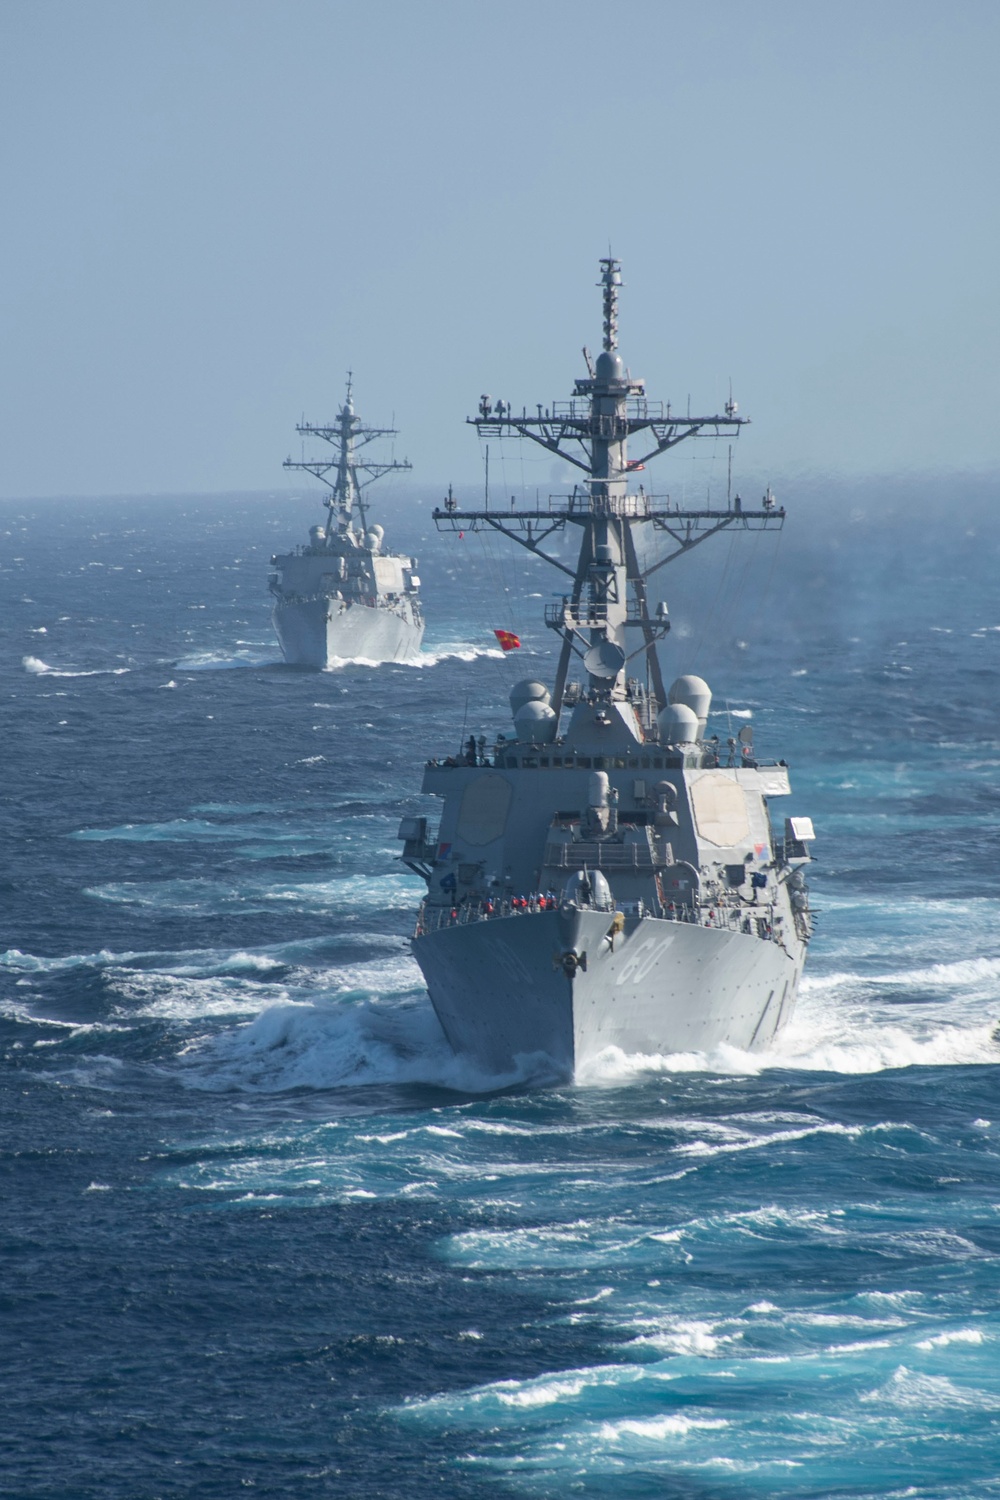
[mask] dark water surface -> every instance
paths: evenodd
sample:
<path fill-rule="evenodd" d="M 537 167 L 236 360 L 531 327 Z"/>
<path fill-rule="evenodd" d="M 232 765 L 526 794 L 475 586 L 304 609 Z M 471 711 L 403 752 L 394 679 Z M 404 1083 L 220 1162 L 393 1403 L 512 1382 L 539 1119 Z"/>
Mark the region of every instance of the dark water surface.
<path fill-rule="evenodd" d="M 430 625 L 422 665 L 295 673 L 278 665 L 265 602 L 266 559 L 313 519 L 285 497 L 0 507 L 4 822 L 0 909 L 0 1050 L 3 1068 L 0 1493 L 14 1497 L 387 1496 L 977 1497 L 1000 1494 L 1000 693 L 1000 532 L 988 509 L 958 525 L 959 493 L 936 496 L 917 526 L 849 497 L 836 523 L 809 509 L 780 541 L 722 538 L 672 570 L 666 674 L 702 670 L 715 690 L 720 734 L 752 717 L 760 752 L 792 763 L 791 812 L 811 813 L 819 835 L 812 896 L 821 914 L 796 1021 L 774 1055 L 602 1058 L 571 1086 L 497 1088 L 449 1054 L 406 944 L 422 885 L 395 861 L 398 816 L 434 808 L 418 794 L 423 760 L 456 749 L 463 733 L 507 729 L 506 694 L 516 676 L 552 673 L 540 609 L 560 580 L 489 541 L 434 539 L 423 506 L 400 512 L 389 539 L 418 551 Z M 522 633 L 522 656 L 502 661 L 489 643 L 494 625 Z"/>

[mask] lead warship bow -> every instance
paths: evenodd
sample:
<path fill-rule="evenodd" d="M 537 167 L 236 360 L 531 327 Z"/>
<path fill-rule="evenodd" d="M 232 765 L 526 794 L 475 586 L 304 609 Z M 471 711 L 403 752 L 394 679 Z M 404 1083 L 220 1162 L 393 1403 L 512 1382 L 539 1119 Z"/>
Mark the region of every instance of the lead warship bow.
<path fill-rule="evenodd" d="M 390 471 L 411 469 L 407 461 L 374 462 L 358 453 L 373 440 L 395 435 L 395 429 L 364 426 L 355 414 L 349 376 L 346 399 L 333 425 L 298 424 L 299 435 L 323 439 L 333 451 L 316 459 L 286 460 L 283 467 L 304 470 L 322 481 L 330 491 L 324 502 L 329 512 L 326 524 L 311 527 L 309 544 L 287 554 L 272 556 L 269 586 L 274 597 L 273 622 L 287 664 L 324 669 L 336 659 L 364 658 L 375 661 L 409 661 L 418 655 L 424 631 L 415 558 L 383 551 L 384 528 L 369 523 L 364 492 L 368 485 Z"/>
<path fill-rule="evenodd" d="M 452 496 L 434 515 L 439 531 L 492 529 L 512 538 L 568 575 L 567 593 L 544 616 L 562 642 L 552 692 L 535 680 L 519 682 L 510 693 L 515 734 L 469 740 L 460 757 L 427 764 L 422 789 L 444 799 L 440 828 L 431 834 L 423 817 L 402 820 L 403 861 L 428 882 L 412 945 L 437 1015 L 454 1050 L 501 1076 L 542 1055 L 565 1075 L 611 1046 L 632 1054 L 707 1053 L 723 1044 L 754 1051 L 767 1047 L 790 1020 L 811 929 L 804 871 L 814 830 L 808 818 L 787 818 L 780 836 L 771 829 L 767 800 L 790 794 L 787 766 L 756 759 L 749 726 L 723 744 L 707 730 L 712 693 L 699 677 L 683 674 L 665 691 L 656 646 L 670 628 L 665 604 L 650 609 L 648 580 L 659 568 L 720 531 L 780 528 L 785 515 L 768 492 L 758 510 L 744 507 L 738 497 L 724 508 L 685 510 L 628 483 L 637 470 L 686 439 L 736 433 L 744 421 L 731 399 L 721 415 L 681 418 L 648 399 L 617 353 L 618 260 L 603 259 L 604 350 L 576 385 L 573 399 L 531 416 L 484 396 L 473 424 L 487 437 L 514 433 L 529 438 L 584 471 L 585 484 L 534 509 L 462 510 Z M 578 527 L 581 545 L 575 568 L 545 550 L 548 537 Z M 646 564 L 642 534 L 669 539 L 666 555 Z M 627 440 L 639 434 L 647 451 L 630 461 Z M 569 680 L 574 658 L 584 675 Z"/>

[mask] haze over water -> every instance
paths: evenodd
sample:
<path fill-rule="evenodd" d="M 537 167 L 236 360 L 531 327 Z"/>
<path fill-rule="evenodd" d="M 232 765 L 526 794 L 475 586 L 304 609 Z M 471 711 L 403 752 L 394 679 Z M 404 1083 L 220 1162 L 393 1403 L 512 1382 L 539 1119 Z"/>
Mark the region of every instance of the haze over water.
<path fill-rule="evenodd" d="M 297 0 L 291 13 L 267 0 L 177 0 L 144 6 L 129 0 L 8 0 L 0 12 L 0 159 L 12 226 L 0 241 L 0 496 L 163 493 L 260 489 L 292 444 L 295 419 L 330 417 L 352 367 L 359 410 L 373 423 L 398 418 L 400 445 L 422 483 L 478 479 L 477 455 L 455 426 L 485 392 L 529 409 L 570 394 L 582 343 L 599 349 L 598 255 L 622 260 L 621 354 L 655 399 L 720 412 L 730 389 L 761 432 L 758 463 L 861 474 L 998 464 L 1000 208 L 993 184 L 1000 109 L 995 76 L 1000 10 L 992 0 L 815 3 L 634 0 L 621 12 L 597 0 L 508 0 L 503 9 L 467 1 Z M 549 485 L 549 454 L 525 455 L 527 483 Z"/>
<path fill-rule="evenodd" d="M 794 1026 L 771 1056 L 604 1057 L 572 1085 L 481 1078 L 448 1052 L 406 944 L 422 885 L 395 861 L 398 817 L 426 807 L 418 789 L 424 759 L 456 750 L 463 733 L 508 730 L 507 690 L 518 675 L 551 675 L 552 645 L 539 621 L 555 575 L 485 539 L 437 540 L 423 498 L 398 494 L 384 517 L 392 544 L 419 555 L 429 626 L 422 665 L 292 673 L 279 665 L 267 615 L 266 560 L 312 521 L 316 501 L 254 496 L 164 502 L 7 503 L 2 510 L 0 690 L 5 707 L 5 870 L 0 937 L 0 1031 L 4 1128 L 4 1492 L 16 1497 L 303 1496 L 498 1495 L 987 1497 L 1000 1486 L 997 1275 L 1000 1227 L 997 683 L 1000 631 L 991 480 L 777 488 L 791 515 L 782 538 L 721 537 L 660 575 L 672 612 L 664 671 L 700 670 L 714 688 L 717 731 L 752 721 L 759 753 L 791 763 L 790 811 L 811 814 L 818 832 L 812 887 L 819 925 Z M 516 628 L 525 648 L 501 660 L 492 627 Z"/>

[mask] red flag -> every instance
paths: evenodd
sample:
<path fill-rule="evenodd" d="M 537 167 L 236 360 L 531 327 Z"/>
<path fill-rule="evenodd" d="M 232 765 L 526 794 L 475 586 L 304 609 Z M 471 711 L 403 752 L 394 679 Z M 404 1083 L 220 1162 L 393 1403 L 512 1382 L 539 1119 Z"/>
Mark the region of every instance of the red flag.
<path fill-rule="evenodd" d="M 520 648 L 521 644 L 519 637 L 515 634 L 507 630 L 499 629 L 495 629 L 494 633 L 502 649 L 505 653 L 512 650 Z"/>

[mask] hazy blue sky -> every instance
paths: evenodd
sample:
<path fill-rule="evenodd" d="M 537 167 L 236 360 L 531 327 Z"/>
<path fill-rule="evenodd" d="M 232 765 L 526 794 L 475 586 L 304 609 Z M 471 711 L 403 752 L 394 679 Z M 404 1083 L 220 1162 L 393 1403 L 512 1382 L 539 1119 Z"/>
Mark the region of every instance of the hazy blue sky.
<path fill-rule="evenodd" d="M 417 479 L 431 484 L 478 474 L 478 442 L 463 423 L 482 391 L 530 405 L 569 395 L 583 343 L 600 345 L 596 261 L 610 243 L 625 265 L 621 351 L 655 396 L 717 409 L 732 388 L 754 425 L 741 441 L 741 463 L 780 475 L 802 468 L 866 471 L 995 465 L 1000 459 L 1000 168 L 1000 4 L 995 0 L 836 0 L 684 0 L 490 0 L 2 0 L 0 6 L 1 234 L 0 496 L 285 488 L 280 462 L 295 444 L 294 421 L 333 413 L 352 365 L 360 409 L 374 420 L 395 415 Z M 547 484 L 551 463 L 525 471 Z"/>

